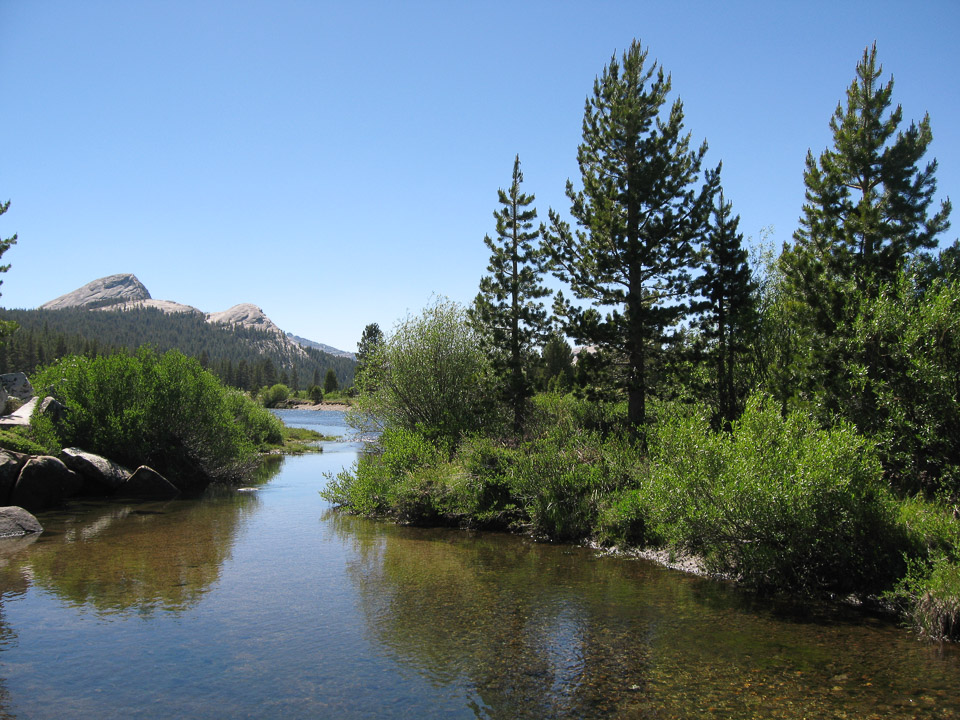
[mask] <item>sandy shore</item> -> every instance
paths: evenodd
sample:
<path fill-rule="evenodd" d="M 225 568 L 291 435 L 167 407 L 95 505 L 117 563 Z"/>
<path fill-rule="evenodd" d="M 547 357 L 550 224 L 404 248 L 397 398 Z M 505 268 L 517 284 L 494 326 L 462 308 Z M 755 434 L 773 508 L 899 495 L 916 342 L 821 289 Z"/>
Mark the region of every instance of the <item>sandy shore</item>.
<path fill-rule="evenodd" d="M 314 404 L 307 402 L 301 402 L 293 403 L 287 402 L 281 409 L 316 410 L 322 410 L 345 411 L 349 409 L 349 405 L 342 403 L 328 403 L 324 402 L 319 404 Z"/>

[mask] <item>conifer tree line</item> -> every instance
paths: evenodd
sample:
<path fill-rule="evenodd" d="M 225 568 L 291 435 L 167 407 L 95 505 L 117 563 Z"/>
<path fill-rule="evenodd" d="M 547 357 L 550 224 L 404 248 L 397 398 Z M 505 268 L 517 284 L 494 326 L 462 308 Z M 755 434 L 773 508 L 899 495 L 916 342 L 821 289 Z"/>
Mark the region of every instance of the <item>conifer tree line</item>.
<path fill-rule="evenodd" d="M 634 439 L 644 445 L 654 397 L 708 404 L 716 428 L 730 429 L 754 391 L 770 395 L 784 408 L 801 407 L 813 411 L 826 426 L 842 417 L 868 436 L 887 440 L 886 470 L 907 489 L 960 488 L 960 374 L 957 242 L 940 253 L 933 252 L 949 227 L 950 200 L 935 202 L 937 161 L 923 159 L 933 138 L 930 117 L 905 125 L 902 109 L 893 102 L 893 79 L 884 80 L 875 45 L 864 50 L 851 85 L 830 120 L 833 143 L 818 156 L 809 151 L 804 172 L 806 192 L 796 232 L 778 256 L 752 267 L 733 201 L 723 190 L 721 164 L 707 165 L 707 142 L 695 143 L 685 125 L 683 102 L 671 98 L 671 78 L 636 40 L 620 57 L 613 55 L 586 100 L 578 156 L 580 183 L 567 180 L 568 213 L 549 208 L 546 221 L 536 226 L 535 196 L 523 190 L 520 157 L 516 156 L 508 187 L 498 191 L 494 238 L 484 237 L 491 258 L 468 317 L 482 336 L 505 404 L 511 408 L 513 433 L 521 436 L 530 397 L 536 389 L 571 387 L 588 396 L 624 399 Z M 547 312 L 546 278 L 551 274 L 564 285 Z M 574 365 L 568 340 L 581 348 Z"/>
<path fill-rule="evenodd" d="M 121 311 L 70 308 L 61 310 L 0 310 L 0 322 L 15 323 L 18 328 L 0 343 L 0 372 L 25 372 L 29 374 L 61 357 L 74 354 L 93 357 L 134 350 L 148 344 L 160 353 L 174 348 L 199 359 L 202 365 L 220 378 L 225 384 L 244 390 L 255 390 L 281 382 L 295 390 L 335 383 L 339 387 L 348 387 L 353 383 L 354 360 L 335 356 L 305 346 L 302 354 L 283 351 L 274 335 L 263 330 L 233 326 L 229 327 L 208 323 L 199 315 L 165 313 L 155 308 L 137 308 Z M 332 381 L 327 380 L 328 373 L 333 373 Z"/>

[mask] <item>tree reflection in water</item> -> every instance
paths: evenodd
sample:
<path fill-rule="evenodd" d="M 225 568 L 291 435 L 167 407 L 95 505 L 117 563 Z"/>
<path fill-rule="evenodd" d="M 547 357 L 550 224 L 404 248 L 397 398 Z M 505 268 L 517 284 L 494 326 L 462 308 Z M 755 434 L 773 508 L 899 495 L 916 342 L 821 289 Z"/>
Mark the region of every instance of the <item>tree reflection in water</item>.
<path fill-rule="evenodd" d="M 344 541 L 352 543 L 355 554 L 348 562 L 348 572 L 359 593 L 370 634 L 408 665 L 412 663 L 436 686 L 462 686 L 473 697 L 477 714 L 486 717 L 599 717 L 614 711 L 621 713 L 640 701 L 647 671 L 648 650 L 644 641 L 656 619 L 641 612 L 611 613 L 622 585 L 586 549 L 540 545 L 522 538 L 496 534 L 453 537 L 449 531 L 379 526 L 380 532 L 370 533 L 363 521 L 333 513 L 324 519 L 338 527 Z M 606 595 L 613 603 L 602 602 Z"/>

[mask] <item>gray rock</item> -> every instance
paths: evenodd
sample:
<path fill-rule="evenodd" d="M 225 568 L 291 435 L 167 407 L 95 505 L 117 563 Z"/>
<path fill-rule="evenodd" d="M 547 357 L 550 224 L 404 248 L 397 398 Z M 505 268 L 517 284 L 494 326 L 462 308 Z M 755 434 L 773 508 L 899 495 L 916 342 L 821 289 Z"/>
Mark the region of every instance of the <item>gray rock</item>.
<path fill-rule="evenodd" d="M 48 396 L 41 402 L 37 411 L 42 415 L 47 415 L 56 423 L 62 419 L 66 412 L 66 407 L 61 403 L 52 397 Z"/>
<path fill-rule="evenodd" d="M 122 497 L 166 499 L 176 497 L 181 492 L 163 476 L 147 466 L 140 466 L 126 482 L 119 486 L 116 494 Z"/>
<path fill-rule="evenodd" d="M 114 491 L 124 483 L 129 480 L 132 474 L 128 469 L 104 457 L 75 448 L 65 448 L 59 455 L 60 460 L 70 469 L 77 473 L 87 482 L 87 486 L 93 483 L 93 490 L 97 489 Z"/>
<path fill-rule="evenodd" d="M 28 460 L 21 470 L 11 497 L 11 503 L 32 511 L 37 511 L 58 505 L 66 498 L 74 496 L 81 490 L 83 483 L 81 478 L 56 457 L 48 456 L 38 456 Z"/>
<path fill-rule="evenodd" d="M 0 374 L 0 383 L 9 396 L 18 398 L 21 400 L 26 401 L 34 397 L 34 390 L 26 375 L 20 371 L 16 373 L 10 373 Z"/>
<path fill-rule="evenodd" d="M 22 507 L 14 506 L 0 507 L 0 537 L 12 537 L 43 532 L 42 526 L 33 515 Z"/>
<path fill-rule="evenodd" d="M 41 305 L 39 309 L 61 309 L 73 307 L 98 306 L 129 301 L 148 300 L 152 297 L 145 287 L 133 274 L 125 273 L 108 276 L 95 280 L 80 288 Z"/>
<path fill-rule="evenodd" d="M 5 389 L 0 384 L 0 415 L 5 414 L 6 410 L 6 406 L 7 400 L 9 396 Z"/>
<path fill-rule="evenodd" d="M 29 426 L 32 415 L 38 403 L 38 398 L 34 397 L 29 400 L 11 414 L 0 417 L 0 428 L 17 427 Z"/>
<path fill-rule="evenodd" d="M 20 454 L 5 450 L 0 450 L 0 505 L 4 505 L 8 502 L 17 481 L 19 474 L 27 459 L 27 457 Z"/>

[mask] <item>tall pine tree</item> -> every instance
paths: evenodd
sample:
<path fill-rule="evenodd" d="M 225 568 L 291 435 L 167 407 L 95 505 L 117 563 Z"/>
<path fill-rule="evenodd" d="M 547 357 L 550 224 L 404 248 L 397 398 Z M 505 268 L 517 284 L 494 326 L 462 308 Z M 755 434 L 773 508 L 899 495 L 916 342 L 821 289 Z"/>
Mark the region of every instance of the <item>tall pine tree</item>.
<path fill-rule="evenodd" d="M 363 330 L 356 354 L 355 383 L 359 388 L 374 389 L 371 384 L 374 383 L 373 372 L 367 372 L 375 361 L 376 354 L 383 344 L 384 336 L 382 331 L 377 323 L 369 323 Z M 314 385 L 319 385 L 319 381 L 315 381 Z"/>
<path fill-rule="evenodd" d="M 748 263 L 748 254 L 743 245 L 743 234 L 738 232 L 739 216 L 732 216 L 732 203 L 726 201 L 721 189 L 712 210 L 712 222 L 703 243 L 702 273 L 696 278 L 694 286 L 703 299 L 698 306 L 700 313 L 697 324 L 703 338 L 707 343 L 707 353 L 713 373 L 717 413 L 720 424 L 726 427 L 740 414 L 746 390 L 735 381 L 738 371 L 757 331 L 759 316 L 757 306 L 757 287 Z"/>
<path fill-rule="evenodd" d="M 500 208 L 494 212 L 496 223 L 496 239 L 485 236 L 484 241 L 491 252 L 487 275 L 480 280 L 480 291 L 468 312 L 472 322 L 487 342 L 493 367 L 501 376 L 505 386 L 504 396 L 513 413 L 513 428 L 516 435 L 522 431 L 526 402 L 532 391 L 533 380 L 529 372 L 535 360 L 534 350 L 544 342 L 548 333 L 547 314 L 541 299 L 551 292 L 541 283 L 544 271 L 543 256 L 539 246 L 534 244 L 540 234 L 533 224 L 537 214 L 533 204 L 535 196 L 522 193 L 520 187 L 523 180 L 519 157 L 516 155 L 510 188 L 498 190 Z"/>
<path fill-rule="evenodd" d="M 785 247 L 781 258 L 786 296 L 792 301 L 792 313 L 808 354 L 798 361 L 805 367 L 799 374 L 814 392 L 831 385 L 856 358 L 848 357 L 845 348 L 861 305 L 878 297 L 884 287 L 895 283 L 910 257 L 937 244 L 937 236 L 948 229 L 951 204 L 945 199 L 931 216 L 930 211 L 936 189 L 936 160 L 918 166 L 932 140 L 929 116 L 901 131 L 902 111 L 899 105 L 891 110 L 893 79 L 881 85 L 882 67 L 876 62 L 876 45 L 865 49 L 846 95 L 846 107 L 840 102 L 830 122 L 834 147 L 824 150 L 818 160 L 808 151 L 805 170 L 806 200 L 792 246 Z"/>
<path fill-rule="evenodd" d="M 0 321 L 0 339 L 14 331 L 17 327 L 15 323 L 4 321 Z M 17 240 L 17 233 L 7 239 L 0 239 L 0 258 Z M 0 216 L 7 212 L 10 205 L 9 199 L 7 202 L 0 202 Z M 0 273 L 5 273 L 10 269 L 10 264 L 0 266 Z M 3 280 L 0 280 L 1 285 Z"/>
<path fill-rule="evenodd" d="M 551 209 L 549 230 L 545 228 L 545 244 L 556 276 L 569 284 L 575 296 L 607 310 L 603 316 L 597 308 L 580 309 L 558 295 L 554 310 L 565 319 L 567 333 L 581 343 L 598 346 L 624 359 L 629 421 L 637 431 L 646 424 L 646 402 L 651 389 L 647 366 L 661 353 L 669 331 L 687 313 L 695 242 L 703 235 L 717 176 L 708 171 L 703 186 L 697 187 L 707 143 L 692 151 L 689 133 L 683 133 L 683 105 L 677 98 L 665 115 L 663 111 L 672 82 L 655 61 L 647 65 L 648 52 L 635 40 L 619 62 L 615 54 L 594 85 L 593 95 L 586 100 L 578 158 L 584 189 L 575 191 L 570 181 L 566 183 L 572 214 L 579 228 L 575 232 Z"/>

